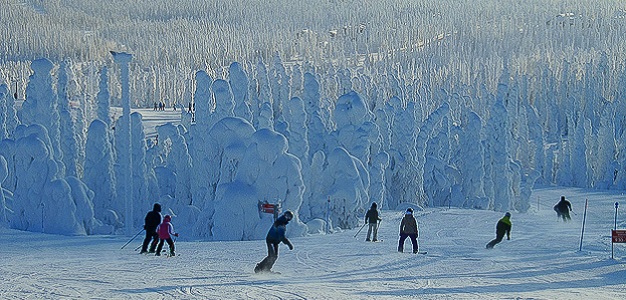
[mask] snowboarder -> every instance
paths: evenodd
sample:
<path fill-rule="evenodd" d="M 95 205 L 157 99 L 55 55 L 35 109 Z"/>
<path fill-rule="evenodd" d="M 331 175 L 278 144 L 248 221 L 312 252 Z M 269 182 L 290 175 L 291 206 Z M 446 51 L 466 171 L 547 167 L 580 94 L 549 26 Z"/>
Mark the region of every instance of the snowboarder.
<path fill-rule="evenodd" d="M 511 227 L 512 225 L 510 220 L 511 214 L 508 212 L 506 212 L 503 218 L 502 218 L 497 222 L 496 229 L 496 238 L 488 243 L 486 246 L 487 249 L 491 249 L 497 244 L 501 242 L 505 234 L 507 235 L 507 240 L 510 240 L 510 235 Z"/>
<path fill-rule="evenodd" d="M 259 263 L 258 263 L 254 269 L 254 273 L 265 272 L 271 272 L 271 269 L 276 261 L 278 257 L 278 247 L 281 242 L 285 243 L 289 248 L 291 250 L 293 250 L 293 246 L 289 240 L 285 237 L 286 230 L 286 226 L 289 221 L 293 219 L 293 213 L 288 210 L 281 216 L 276 219 L 272 226 L 269 230 L 266 237 L 266 243 L 268 251 L 268 255 Z"/>
<path fill-rule="evenodd" d="M 158 234 L 156 230 L 160 223 L 162 219 L 161 212 L 161 206 L 158 202 L 153 205 L 153 210 L 147 213 L 145 220 L 144 227 L 146 235 L 144 240 L 142 246 L 141 254 L 150 253 L 154 253 L 158 242 L 159 238 Z M 148 245 L 152 239 L 149 253 L 148 251 Z"/>
<path fill-rule="evenodd" d="M 157 231 L 160 239 L 156 252 L 155 256 L 160 256 L 162 248 L 163 248 L 164 242 L 168 243 L 170 251 L 170 256 L 175 256 L 175 249 L 174 242 L 171 237 L 172 235 L 177 237 L 180 235 L 174 232 L 173 224 L 172 226 L 171 221 L 171 215 L 166 215 L 163 220 L 163 221 L 158 227 Z"/>
<path fill-rule="evenodd" d="M 572 211 L 571 203 L 565 199 L 565 196 L 561 196 L 561 200 L 554 206 L 554 210 L 555 210 L 557 214 L 557 218 L 562 218 L 564 222 L 571 220 L 570 211 Z"/>
<path fill-rule="evenodd" d="M 415 254 L 418 253 L 418 245 L 417 241 L 418 233 L 418 227 L 417 222 L 413 215 L 413 209 L 409 207 L 406 211 L 404 216 L 401 222 L 400 229 L 400 237 L 398 247 L 398 252 L 403 252 L 404 246 L 404 242 L 408 236 L 411 240 L 413 253 Z"/>
<path fill-rule="evenodd" d="M 379 215 L 379 213 L 377 209 L 377 203 L 373 202 L 370 209 L 367 212 L 365 216 L 365 222 L 369 224 L 369 227 L 367 235 L 366 241 L 371 241 L 375 242 L 379 240 L 377 238 L 378 226 L 378 222 L 382 220 Z M 371 235 L 374 239 L 370 239 Z M 373 232 L 373 236 L 372 235 Z"/>

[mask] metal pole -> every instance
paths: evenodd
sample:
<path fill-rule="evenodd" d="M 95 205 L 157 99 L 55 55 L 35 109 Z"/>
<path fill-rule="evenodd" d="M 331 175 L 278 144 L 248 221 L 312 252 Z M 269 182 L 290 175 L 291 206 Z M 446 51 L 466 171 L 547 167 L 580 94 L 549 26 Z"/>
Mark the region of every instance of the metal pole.
<path fill-rule="evenodd" d="M 331 202 L 330 196 L 328 196 L 327 201 L 326 219 L 326 233 L 330 233 L 330 200 Z"/>
<path fill-rule="evenodd" d="M 139 234 L 143 232 L 144 229 L 142 229 L 125 244 L 120 248 L 122 249 L 135 239 Z"/>
<path fill-rule="evenodd" d="M 615 209 L 614 226 L 614 230 L 618 229 L 617 228 L 617 219 L 619 203 L 617 202 L 615 202 Z M 612 236 L 611 238 L 611 248 L 612 252 L 611 255 L 611 259 L 614 259 L 614 244 Z"/>
<path fill-rule="evenodd" d="M 586 216 L 588 204 L 588 199 L 586 199 L 585 203 L 585 207 L 584 211 L 582 227 L 581 236 L 579 251 L 582 251 L 583 238 L 584 234 L 585 224 L 586 220 Z"/>
<path fill-rule="evenodd" d="M 356 239 L 357 236 L 361 231 L 367 224 L 367 222 L 364 223 L 364 224 L 354 236 Z"/>
<path fill-rule="evenodd" d="M 618 208 L 619 204 L 617 201 L 615 204 L 615 209 L 614 226 L 615 231 L 617 228 L 617 224 Z"/>

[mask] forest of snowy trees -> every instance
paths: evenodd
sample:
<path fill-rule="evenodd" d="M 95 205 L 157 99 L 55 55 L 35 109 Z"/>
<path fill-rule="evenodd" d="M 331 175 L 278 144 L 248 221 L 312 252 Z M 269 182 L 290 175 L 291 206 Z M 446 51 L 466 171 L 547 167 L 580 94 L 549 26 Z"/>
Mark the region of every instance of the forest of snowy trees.
<path fill-rule="evenodd" d="M 325 228 L 353 228 L 373 201 L 383 209 L 394 209 L 407 204 L 425 207 L 444 206 L 526 212 L 534 185 L 544 184 L 611 189 L 626 188 L 626 158 L 624 151 L 626 120 L 626 54 L 613 44 L 626 25 L 618 10 L 599 5 L 596 10 L 570 14 L 547 14 L 531 4 L 517 4 L 519 15 L 509 13 L 499 17 L 500 7 L 491 8 L 480 24 L 453 22 L 458 26 L 405 46 L 398 38 L 415 32 L 396 33 L 386 40 L 371 33 L 367 16 L 363 16 L 363 27 L 347 27 L 331 33 L 332 54 L 318 49 L 317 56 L 299 56 L 282 49 L 250 57 L 238 56 L 222 68 L 179 61 L 182 70 L 145 58 L 142 47 L 122 47 L 134 56 L 123 65 L 109 53 L 101 57 L 71 57 L 49 48 L 43 57 L 21 58 L 8 42 L 0 64 L 0 160 L 4 177 L 0 202 L 0 222 L 16 229 L 67 234 L 117 233 L 142 226 L 144 214 L 156 200 L 177 217 L 177 225 L 194 237 L 219 240 L 242 240 L 263 238 L 272 218 L 259 213 L 259 200 L 278 204 L 297 213 L 291 234 L 299 235 Z M 167 123 L 157 127 L 158 141 L 146 137 L 141 115 L 125 107 L 121 116 L 111 115 L 111 106 L 150 107 L 156 100 L 186 108 L 192 102 L 195 110 L 180 109 L 180 125 Z M 424 12 L 438 7 L 421 2 L 400 7 Z M 516 32 L 498 31 L 498 22 L 519 22 Z M 185 56 L 185 49 L 173 42 L 163 49 Z M 44 17 L 51 12 L 36 8 L 35 13 Z M 353 24 L 352 16 L 346 17 L 345 24 Z M 370 42 L 354 37 L 363 34 Z"/>

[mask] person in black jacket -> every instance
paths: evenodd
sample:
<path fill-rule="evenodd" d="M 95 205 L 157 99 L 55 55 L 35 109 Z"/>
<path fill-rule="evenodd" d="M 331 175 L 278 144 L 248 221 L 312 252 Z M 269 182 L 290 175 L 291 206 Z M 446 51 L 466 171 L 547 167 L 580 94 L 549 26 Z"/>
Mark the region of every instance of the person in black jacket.
<path fill-rule="evenodd" d="M 159 240 L 159 236 L 156 230 L 162 220 L 161 211 L 161 205 L 158 203 L 154 203 L 152 211 L 148 212 L 145 218 L 144 228 L 146 232 L 146 235 L 142 245 L 142 249 L 140 253 L 144 254 L 147 253 L 155 253 L 155 249 Z M 152 239 L 152 243 L 150 245 L 150 249 L 148 252 L 148 245 Z"/>
<path fill-rule="evenodd" d="M 378 222 L 383 219 L 380 218 L 379 213 L 377 209 L 377 203 L 373 202 L 370 209 L 367 212 L 365 216 L 365 222 L 369 224 L 369 229 L 368 229 L 366 241 L 372 241 L 377 242 Z M 373 232 L 373 238 L 374 239 L 370 240 L 370 235 L 371 237 Z"/>
<path fill-rule="evenodd" d="M 261 262 L 257 264 L 254 270 L 255 273 L 264 272 L 271 272 L 271 269 L 278 257 L 278 247 L 281 242 L 285 243 L 289 248 L 291 250 L 293 250 L 293 246 L 289 240 L 285 237 L 286 230 L 286 226 L 289 221 L 293 219 L 293 213 L 288 210 L 282 216 L 278 217 L 269 230 L 266 237 L 266 243 L 268 251 L 268 255 Z"/>
<path fill-rule="evenodd" d="M 500 219 L 497 223 L 496 228 L 496 238 L 488 243 L 486 246 L 487 249 L 491 249 L 497 244 L 501 242 L 505 234 L 507 235 L 507 240 L 510 240 L 510 233 L 512 225 L 510 219 L 511 215 L 508 211 L 504 217 Z"/>
<path fill-rule="evenodd" d="M 554 206 L 554 210 L 555 210 L 557 214 L 557 218 L 562 218 L 564 222 L 571 220 L 570 211 L 572 211 L 571 203 L 565 199 L 565 196 L 561 196 L 561 200 Z"/>
<path fill-rule="evenodd" d="M 400 229 L 400 237 L 398 247 L 398 252 L 403 252 L 405 240 L 407 239 L 407 237 L 411 239 L 413 253 L 416 254 L 418 253 L 419 247 L 417 239 L 419 233 L 417 221 L 413 215 L 413 209 L 409 207 L 406 211 L 404 216 L 401 222 Z"/>

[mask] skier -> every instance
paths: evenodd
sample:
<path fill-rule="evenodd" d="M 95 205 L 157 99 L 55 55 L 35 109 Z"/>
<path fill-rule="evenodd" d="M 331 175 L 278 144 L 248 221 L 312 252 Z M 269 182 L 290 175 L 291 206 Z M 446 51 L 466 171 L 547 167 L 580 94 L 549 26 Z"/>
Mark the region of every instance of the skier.
<path fill-rule="evenodd" d="M 171 237 L 172 235 L 177 237 L 180 235 L 174 232 L 173 224 L 172 226 L 171 221 L 171 215 L 166 215 L 163 220 L 163 222 L 159 225 L 157 230 L 160 240 L 156 252 L 155 256 L 161 256 L 161 251 L 165 241 L 168 243 L 170 251 L 170 256 L 175 256 L 175 248 L 174 243 Z"/>
<path fill-rule="evenodd" d="M 411 240 L 413 252 L 414 254 L 418 253 L 418 245 L 417 241 L 418 233 L 418 227 L 417 222 L 413 215 L 413 209 L 409 207 L 406 211 L 404 216 L 401 222 L 400 229 L 400 237 L 398 247 L 398 252 L 403 252 L 404 242 L 408 236 Z"/>
<path fill-rule="evenodd" d="M 144 227 L 146 235 L 144 240 L 142 246 L 141 254 L 150 253 L 154 253 L 158 242 L 159 238 L 158 234 L 156 230 L 161 222 L 161 206 L 158 202 L 153 205 L 153 210 L 147 213 L 145 220 Z M 149 253 L 148 251 L 148 245 L 152 239 Z"/>
<path fill-rule="evenodd" d="M 271 269 L 278 257 L 278 247 L 281 242 L 285 243 L 289 248 L 291 250 L 293 250 L 293 246 L 289 240 L 285 237 L 286 230 L 286 226 L 289 221 L 293 219 L 293 213 L 288 210 L 281 216 L 276 219 L 272 226 L 269 230 L 266 237 L 266 243 L 268 251 L 268 255 L 259 263 L 258 263 L 254 269 L 254 273 L 265 272 L 271 272 Z"/>
<path fill-rule="evenodd" d="M 572 211 L 571 203 L 565 199 L 565 196 L 561 196 L 561 200 L 554 206 L 554 210 L 555 210 L 557 214 L 557 218 L 562 218 L 564 222 L 571 220 L 570 213 L 570 211 Z"/>
<path fill-rule="evenodd" d="M 377 209 L 377 203 L 373 202 L 370 209 L 367 212 L 365 216 L 365 222 L 369 224 L 369 227 L 367 235 L 366 241 L 371 241 L 375 242 L 379 239 L 377 239 L 378 225 L 378 221 L 382 220 L 379 215 L 379 213 Z M 374 239 L 370 240 L 370 237 L 372 234 L 373 232 L 373 238 Z"/>
<path fill-rule="evenodd" d="M 511 215 L 508 211 L 497 223 L 496 228 L 496 238 L 488 243 L 486 246 L 487 249 L 491 249 L 497 244 L 501 242 L 505 234 L 507 235 L 507 240 L 510 240 L 510 233 L 512 225 L 510 219 Z"/>

